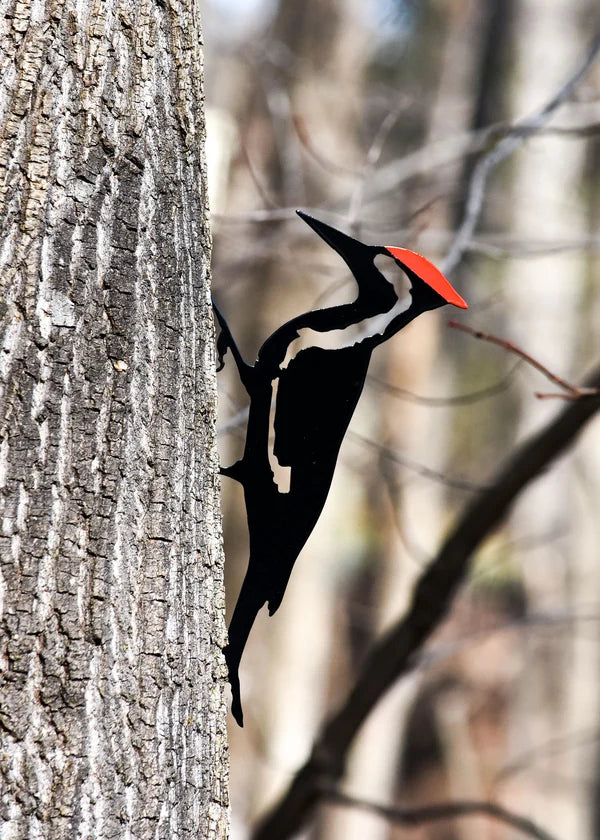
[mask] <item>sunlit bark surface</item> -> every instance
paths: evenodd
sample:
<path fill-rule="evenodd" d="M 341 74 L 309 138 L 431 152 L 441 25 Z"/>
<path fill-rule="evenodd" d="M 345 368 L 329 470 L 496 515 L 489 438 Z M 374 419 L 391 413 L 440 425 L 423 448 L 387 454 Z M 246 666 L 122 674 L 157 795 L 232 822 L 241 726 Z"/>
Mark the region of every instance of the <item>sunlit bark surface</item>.
<path fill-rule="evenodd" d="M 0 3 L 0 310 L 1 324 L 0 379 L 0 773 L 2 838 L 219 838 L 227 836 L 227 771 L 222 659 L 218 647 L 224 637 L 221 551 L 214 442 L 214 358 L 207 268 L 210 248 L 205 199 L 201 37 L 199 16 L 193 0 L 165 4 L 126 0 Z"/>

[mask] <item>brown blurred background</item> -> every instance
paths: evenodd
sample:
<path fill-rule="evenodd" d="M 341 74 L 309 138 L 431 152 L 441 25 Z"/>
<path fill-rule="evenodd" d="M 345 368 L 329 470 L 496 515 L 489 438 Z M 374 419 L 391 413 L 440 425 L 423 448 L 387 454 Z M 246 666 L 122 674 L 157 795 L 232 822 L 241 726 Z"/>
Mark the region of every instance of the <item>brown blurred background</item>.
<path fill-rule="evenodd" d="M 341 453 L 336 476 L 323 516 L 296 564 L 283 604 L 273 619 L 260 613 L 241 664 L 245 729 L 230 724 L 233 840 L 249 837 L 253 823 L 283 792 L 308 753 L 320 723 L 347 694 L 374 639 L 406 610 L 412 586 L 465 502 L 492 476 L 518 442 L 561 408 L 557 399 L 537 400 L 535 391 L 556 392 L 554 384 L 504 350 L 447 327 L 449 317 L 516 343 L 559 375 L 577 383 L 600 354 L 600 131 L 600 66 L 598 62 L 542 128 L 492 172 L 486 186 L 482 215 L 451 281 L 471 305 L 467 313 L 447 308 L 424 315 L 375 352 L 367 384 Z M 355 289 L 345 266 L 292 212 L 299 207 L 370 243 L 413 248 L 442 265 L 463 218 L 473 167 L 515 120 L 527 116 L 553 97 L 585 53 L 600 18 L 595 0 L 304 0 L 212 0 L 204 9 L 211 203 L 214 238 L 214 293 L 248 361 L 275 327 L 301 311 L 350 299 Z M 353 748 L 343 790 L 379 802 L 412 806 L 457 799 L 494 800 L 534 820 L 562 840 L 600 838 L 600 423 L 592 423 L 574 449 L 520 498 L 508 522 L 484 544 L 451 612 L 409 677 L 398 681 L 370 716 Z M 313 840 L 385 840 L 509 840 L 520 833 L 480 816 L 402 828 L 357 811 L 324 804 L 304 836 Z M 240 486 L 223 479 L 228 616 L 248 563 L 246 525 Z M 242 453 L 245 400 L 231 363 L 220 375 L 220 442 L 223 463 L 232 463 Z"/>

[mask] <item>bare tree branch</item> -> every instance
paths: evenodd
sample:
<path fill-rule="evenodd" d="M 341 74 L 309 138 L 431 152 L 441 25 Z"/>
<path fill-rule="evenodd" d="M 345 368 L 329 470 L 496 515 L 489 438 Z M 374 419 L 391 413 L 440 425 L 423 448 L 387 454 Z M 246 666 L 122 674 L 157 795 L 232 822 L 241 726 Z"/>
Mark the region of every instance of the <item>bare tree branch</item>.
<path fill-rule="evenodd" d="M 554 237 L 552 241 L 538 241 L 530 239 L 526 241 L 486 236 L 487 237 L 470 240 L 465 251 L 481 254 L 495 259 L 518 258 L 524 259 L 580 251 L 594 252 L 600 248 L 600 237 L 584 235 L 577 238 L 571 238 L 562 240 Z"/>
<path fill-rule="evenodd" d="M 598 389 L 575 386 L 555 374 L 536 359 L 514 343 L 491 334 L 478 330 L 450 319 L 448 326 L 466 333 L 474 337 L 497 345 L 518 356 L 539 371 L 552 382 L 565 390 L 567 394 L 554 394 L 536 393 L 537 398 L 548 398 L 553 397 L 567 399 L 577 399 L 592 396 L 598 393 Z"/>
<path fill-rule="evenodd" d="M 568 99 L 594 62 L 600 53 L 600 29 L 595 34 L 587 53 L 579 63 L 571 75 L 562 86 L 543 107 L 521 122 L 489 152 L 482 157 L 474 168 L 469 185 L 465 214 L 452 246 L 443 263 L 442 271 L 447 274 L 452 273 L 460 263 L 472 237 L 480 217 L 484 199 L 487 180 L 492 170 L 502 161 L 511 155 L 524 141 L 535 133 L 552 115 L 560 105 Z"/>
<path fill-rule="evenodd" d="M 600 739 L 600 730 L 596 728 L 587 728 L 551 739 L 530 749 L 514 758 L 511 762 L 502 767 L 495 777 L 494 783 L 499 784 L 515 774 L 528 770 L 535 761 L 545 757 L 562 754 L 570 750 L 588 746 L 597 743 Z"/>
<path fill-rule="evenodd" d="M 541 134 L 580 138 L 596 137 L 600 132 L 600 123 L 598 121 L 578 126 L 561 126 L 547 127 L 538 132 Z"/>
<path fill-rule="evenodd" d="M 535 840 L 556 840 L 556 838 L 529 819 L 516 814 L 510 810 L 492 802 L 480 801 L 458 801 L 434 804 L 417 808 L 405 808 L 384 805 L 350 796 L 334 788 L 324 787 L 321 791 L 322 797 L 330 802 L 371 812 L 389 821 L 406 826 L 414 826 L 429 822 L 450 819 L 467 816 L 484 815 L 514 828 Z"/>
<path fill-rule="evenodd" d="M 341 708 L 326 722 L 316 740 L 310 757 L 294 778 L 288 791 L 255 831 L 254 840 L 284 840 L 299 830 L 320 798 L 322 785 L 332 785 L 342 776 L 349 747 L 363 722 L 394 681 L 413 667 L 417 653 L 448 611 L 455 593 L 467 575 L 471 554 L 505 517 L 519 494 L 571 445 L 584 426 L 600 409 L 600 393 L 569 404 L 542 430 L 518 447 L 500 468 L 495 480 L 468 504 L 434 560 L 419 579 L 408 613 L 376 644 L 354 686 Z M 592 389 L 600 387 L 600 364 L 585 384 Z"/>
<path fill-rule="evenodd" d="M 397 122 L 400 115 L 400 109 L 398 108 L 389 112 L 383 120 L 374 138 L 367 155 L 365 164 L 350 198 L 347 221 L 352 231 L 357 233 L 358 220 L 361 213 L 367 181 L 372 174 L 381 156 L 386 141 L 392 129 Z"/>
<path fill-rule="evenodd" d="M 272 195 L 256 169 L 254 165 L 248 150 L 247 144 L 244 141 L 241 145 L 241 150 L 249 172 L 252 181 L 260 197 L 267 208 L 276 209 L 280 209 L 280 205 Z"/>
<path fill-rule="evenodd" d="M 398 464 L 424 477 L 438 482 L 452 488 L 468 492 L 480 491 L 483 486 L 462 478 L 455 478 L 444 473 L 426 466 L 378 442 L 350 430 L 347 435 L 359 442 L 377 450 L 381 457 Z"/>
<path fill-rule="evenodd" d="M 520 122 L 500 121 L 478 129 L 433 141 L 418 149 L 382 167 L 375 173 L 367 191 L 366 200 L 372 203 L 387 195 L 395 193 L 399 187 L 415 176 L 431 173 L 468 156 L 489 149 L 490 144 L 497 143 L 509 137 L 521 128 Z M 598 123 L 597 117 L 594 117 L 576 126 L 538 126 L 531 136 L 559 135 L 567 139 L 575 139 L 596 135 Z"/>
<path fill-rule="evenodd" d="M 450 397 L 431 397 L 419 395 L 407 389 L 394 385 L 381 379 L 374 375 L 369 374 L 366 380 L 368 384 L 381 390 L 395 397 L 414 403 L 431 407 L 441 407 L 469 405 L 502 393 L 508 389 L 515 373 L 520 366 L 521 362 L 517 362 L 503 378 L 493 384 L 478 390 Z"/>

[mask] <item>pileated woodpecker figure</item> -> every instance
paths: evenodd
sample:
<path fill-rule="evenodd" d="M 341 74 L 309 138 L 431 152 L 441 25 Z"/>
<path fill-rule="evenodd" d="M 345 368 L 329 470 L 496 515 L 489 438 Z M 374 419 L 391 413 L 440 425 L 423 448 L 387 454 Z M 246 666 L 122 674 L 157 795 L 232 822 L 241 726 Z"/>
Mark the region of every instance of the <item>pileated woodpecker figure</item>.
<path fill-rule="evenodd" d="M 294 563 L 319 518 L 330 487 L 340 446 L 363 388 L 372 351 L 422 313 L 449 303 L 464 309 L 467 305 L 437 268 L 420 255 L 400 248 L 367 245 L 298 210 L 298 215 L 345 260 L 356 281 L 359 294 L 352 303 L 304 313 L 283 324 L 261 345 L 255 365 L 246 364 L 218 307 L 214 307 L 221 330 L 217 344 L 220 371 L 226 351 L 230 349 L 250 400 L 246 440 L 243 458 L 220 472 L 243 485 L 248 522 L 250 552 L 248 568 L 229 627 L 229 642 L 224 651 L 233 695 L 232 712 L 240 727 L 243 723 L 238 668 L 245 644 L 258 611 L 266 602 L 271 616 L 281 603 Z M 410 297 L 402 301 L 373 261 L 379 254 L 397 262 L 411 282 Z M 282 492 L 275 481 L 271 462 L 290 468 L 290 489 Z M 319 347 L 319 334 L 334 331 L 341 342 L 337 350 Z M 313 344 L 293 354 L 294 345 L 304 331 L 310 331 Z M 271 403 L 275 392 L 274 441 L 270 452 Z M 359 335 L 350 328 L 359 324 Z"/>

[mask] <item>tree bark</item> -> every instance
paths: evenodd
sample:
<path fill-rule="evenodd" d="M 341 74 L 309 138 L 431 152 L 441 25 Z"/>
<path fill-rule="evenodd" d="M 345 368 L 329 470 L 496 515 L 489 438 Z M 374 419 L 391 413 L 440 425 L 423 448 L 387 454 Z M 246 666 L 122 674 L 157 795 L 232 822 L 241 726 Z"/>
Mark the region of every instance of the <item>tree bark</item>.
<path fill-rule="evenodd" d="M 201 31 L 195 0 L 36 3 L 0 0 L 0 215 L 2 230 L 0 245 L 0 502 L 2 521 L 0 536 L 0 773 L 2 838 L 221 838 L 227 835 L 227 774 L 223 660 L 218 649 L 224 640 L 222 568 L 216 451 L 214 446 L 215 382 L 208 268 L 210 245 L 205 187 Z"/>

